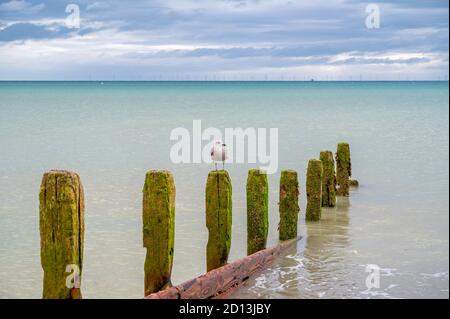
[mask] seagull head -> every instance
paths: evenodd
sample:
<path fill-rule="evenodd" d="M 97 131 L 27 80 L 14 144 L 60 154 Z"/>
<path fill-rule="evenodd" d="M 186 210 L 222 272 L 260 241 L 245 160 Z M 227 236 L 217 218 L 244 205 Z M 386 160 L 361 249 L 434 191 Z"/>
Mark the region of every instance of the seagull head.
<path fill-rule="evenodd" d="M 215 140 L 214 143 L 215 145 L 222 146 L 226 146 L 226 144 L 225 144 L 220 140 Z"/>

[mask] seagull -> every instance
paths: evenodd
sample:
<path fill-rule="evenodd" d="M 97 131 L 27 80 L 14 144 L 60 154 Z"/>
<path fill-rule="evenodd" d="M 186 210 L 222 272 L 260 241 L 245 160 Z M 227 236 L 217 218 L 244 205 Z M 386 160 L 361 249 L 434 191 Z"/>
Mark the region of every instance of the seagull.
<path fill-rule="evenodd" d="M 224 169 L 224 163 L 225 161 L 228 157 L 228 153 L 226 144 L 219 140 L 215 140 L 213 144 L 210 154 L 215 166 L 216 172 L 217 170 L 217 161 L 222 162 L 223 166 L 223 171 Z"/>

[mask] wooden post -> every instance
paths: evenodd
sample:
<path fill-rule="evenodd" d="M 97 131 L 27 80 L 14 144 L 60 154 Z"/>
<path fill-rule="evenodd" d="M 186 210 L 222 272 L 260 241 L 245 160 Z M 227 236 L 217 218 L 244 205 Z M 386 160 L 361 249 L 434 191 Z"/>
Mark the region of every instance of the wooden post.
<path fill-rule="evenodd" d="M 247 184 L 246 188 L 247 194 L 247 255 L 250 255 L 258 251 L 266 248 L 266 245 L 268 233 L 268 180 L 266 172 L 258 169 L 253 169 L 248 172 Z"/>
<path fill-rule="evenodd" d="M 350 152 L 350 148 L 348 143 L 339 143 L 337 147 L 336 158 L 337 174 L 336 172 L 338 188 L 336 193 L 341 196 L 349 196 L 349 180 L 351 176 L 351 165 Z"/>
<path fill-rule="evenodd" d="M 43 299 L 78 299 L 82 298 L 80 288 L 83 257 L 84 227 L 84 193 L 80 178 L 76 173 L 58 170 L 51 170 L 43 175 L 39 194 L 41 263 L 44 272 L 43 287 Z"/>
<path fill-rule="evenodd" d="M 279 205 L 280 222 L 279 225 L 279 240 L 285 240 L 292 239 L 297 237 L 297 227 L 299 210 L 299 188 L 297 172 L 292 170 L 285 170 L 281 172 L 280 182 Z"/>
<path fill-rule="evenodd" d="M 218 299 L 227 298 L 231 295 L 250 278 L 263 271 L 278 258 L 288 250 L 294 246 L 300 238 L 296 238 L 291 240 L 282 242 L 276 246 L 259 251 L 253 254 L 227 264 L 200 276 L 187 281 L 174 287 L 146 296 L 145 299 Z"/>
<path fill-rule="evenodd" d="M 336 184 L 335 167 L 333 155 L 332 151 L 320 151 L 320 159 L 322 162 L 323 169 L 322 184 L 322 207 L 334 207 L 336 204 Z"/>
<path fill-rule="evenodd" d="M 175 213 L 175 196 L 176 192 L 174 180 L 172 174 L 168 171 L 160 171 L 154 170 L 147 173 L 143 190 L 143 246 L 147 249 L 144 268 L 145 276 L 145 295 L 167 288 L 171 286 L 171 275 L 174 251 L 174 235 Z"/>
<path fill-rule="evenodd" d="M 207 271 L 220 267 L 226 264 L 228 259 L 231 243 L 232 221 L 232 187 L 231 180 L 227 171 L 222 170 L 220 171 L 212 171 L 208 174 L 205 197 L 206 211 L 206 224 L 209 234 L 206 253 L 207 257 Z"/>
<path fill-rule="evenodd" d="M 313 159 L 309 161 L 307 171 L 306 189 L 307 195 L 306 220 L 311 221 L 317 221 L 321 219 L 322 195 L 322 170 L 323 172 L 322 163 L 320 160 Z"/>

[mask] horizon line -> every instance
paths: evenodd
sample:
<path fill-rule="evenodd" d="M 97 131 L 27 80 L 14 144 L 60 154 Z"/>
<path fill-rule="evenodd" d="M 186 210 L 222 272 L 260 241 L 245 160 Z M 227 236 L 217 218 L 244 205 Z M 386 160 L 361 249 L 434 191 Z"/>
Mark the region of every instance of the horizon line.
<path fill-rule="evenodd" d="M 102 79 L 94 80 L 4 80 L 0 79 L 0 82 L 104 82 L 109 82 L 107 83 L 116 82 L 263 82 L 289 82 L 293 83 L 298 82 L 304 83 L 325 82 L 449 82 L 449 79 L 433 79 L 411 80 L 371 80 L 317 80 L 313 79 L 307 80 L 260 80 L 256 79 L 250 80 L 191 80 L 106 80 Z"/>

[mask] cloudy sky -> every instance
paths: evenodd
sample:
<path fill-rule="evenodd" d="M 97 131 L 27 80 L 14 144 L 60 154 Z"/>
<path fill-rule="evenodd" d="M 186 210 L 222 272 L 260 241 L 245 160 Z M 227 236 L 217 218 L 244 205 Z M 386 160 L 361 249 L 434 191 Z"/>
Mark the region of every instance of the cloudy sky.
<path fill-rule="evenodd" d="M 350 0 L 144 0 L 125 1 L 0 0 L 0 80 L 205 80 L 301 80 L 313 78 L 319 80 L 448 80 L 449 34 L 448 24 L 449 0 L 384 0 L 369 2 Z M 79 29 L 65 8 L 71 3 L 77 5 L 80 14 Z M 379 10 L 379 28 L 376 24 L 376 13 L 370 3 L 374 3 Z"/>

